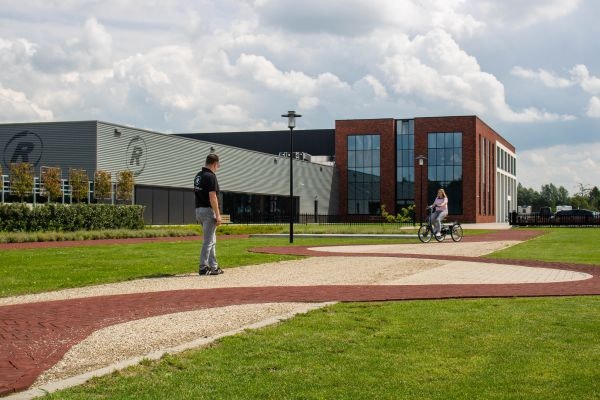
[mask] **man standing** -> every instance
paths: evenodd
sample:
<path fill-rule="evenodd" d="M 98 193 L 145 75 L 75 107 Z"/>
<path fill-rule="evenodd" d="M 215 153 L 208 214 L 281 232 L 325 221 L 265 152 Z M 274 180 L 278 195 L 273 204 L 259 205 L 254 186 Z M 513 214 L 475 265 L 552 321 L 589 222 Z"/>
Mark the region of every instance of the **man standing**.
<path fill-rule="evenodd" d="M 215 174 L 220 167 L 219 158 L 216 154 L 209 154 L 206 159 L 205 167 L 196 175 L 194 180 L 195 208 L 196 219 L 202 227 L 203 233 L 203 242 L 200 256 L 199 271 L 199 275 L 215 275 L 222 274 L 223 270 L 218 267 L 218 263 L 216 257 L 216 229 L 221 223 L 221 218 L 218 201 L 219 185 Z"/>

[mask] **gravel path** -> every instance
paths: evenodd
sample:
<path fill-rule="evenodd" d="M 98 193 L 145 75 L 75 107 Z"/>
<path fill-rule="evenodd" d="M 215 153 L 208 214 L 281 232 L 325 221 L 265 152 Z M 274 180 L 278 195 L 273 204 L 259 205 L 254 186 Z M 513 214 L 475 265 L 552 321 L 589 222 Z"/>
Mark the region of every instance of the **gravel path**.
<path fill-rule="evenodd" d="M 94 286 L 12 297 L 0 299 L 0 306 L 7 305 L 108 295 L 152 292 L 187 289 L 202 289 L 228 287 L 287 286 L 303 286 L 347 284 L 372 284 L 388 280 L 394 280 L 430 268 L 442 265 L 445 261 L 431 260 L 401 259 L 381 257 L 357 258 L 332 256 L 280 262 L 226 269 L 224 274 L 216 276 L 206 276 L 200 277 L 196 274 L 177 275 L 173 277 L 144 279 Z"/>
<path fill-rule="evenodd" d="M 36 380 L 33 386 L 39 386 L 50 382 L 75 376 L 136 357 L 149 354 L 158 349 L 170 348 L 202 338 L 208 338 L 226 332 L 232 331 L 266 319 L 303 311 L 308 306 L 304 303 L 267 303 L 246 305 L 232 306 L 171 314 L 114 325 L 97 331 L 68 351 L 61 361 L 45 372 Z"/>

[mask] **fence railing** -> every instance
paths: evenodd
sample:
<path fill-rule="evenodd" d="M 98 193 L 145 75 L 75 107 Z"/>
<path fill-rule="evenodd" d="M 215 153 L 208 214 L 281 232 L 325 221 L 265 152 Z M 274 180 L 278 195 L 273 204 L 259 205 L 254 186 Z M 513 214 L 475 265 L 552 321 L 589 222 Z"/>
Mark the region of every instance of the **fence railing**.
<path fill-rule="evenodd" d="M 588 226 L 600 227 L 600 214 L 592 215 L 564 215 L 554 216 L 542 215 L 534 213 L 530 214 L 522 214 L 512 213 L 510 220 L 511 225 L 522 226 L 571 226 L 573 227 Z"/>
<path fill-rule="evenodd" d="M 45 194 L 45 188 L 39 177 L 33 177 L 33 188 L 30 194 L 33 205 L 37 204 L 40 200 L 47 201 L 48 198 Z M 51 198 L 54 203 L 59 202 L 63 204 L 71 204 L 73 200 L 72 197 L 72 188 L 68 180 L 61 179 L 61 197 L 58 199 Z M 11 185 L 9 175 L 1 175 L 2 185 L 0 185 L 0 203 L 4 203 L 8 201 L 11 196 L 15 196 L 11 191 Z M 87 199 L 87 203 L 91 203 L 95 199 L 94 194 L 94 181 L 88 181 Z M 110 198 L 102 200 L 110 200 L 113 205 L 116 200 L 116 182 L 111 182 L 111 189 Z M 134 204 L 134 200 L 132 199 L 131 203 Z M 135 196 L 135 190 L 133 194 Z"/>
<path fill-rule="evenodd" d="M 318 225 L 335 224 L 353 225 L 364 224 L 389 224 L 384 217 L 377 215 L 346 215 L 324 214 L 298 214 L 294 220 L 294 223 L 301 224 L 320 224 Z M 230 214 L 231 222 L 239 224 L 252 224 L 256 223 L 267 224 L 285 224 L 289 223 L 289 215 L 273 214 Z M 415 221 L 411 219 L 410 221 L 401 223 L 397 222 L 392 223 L 398 226 L 411 226 L 415 224 Z"/>

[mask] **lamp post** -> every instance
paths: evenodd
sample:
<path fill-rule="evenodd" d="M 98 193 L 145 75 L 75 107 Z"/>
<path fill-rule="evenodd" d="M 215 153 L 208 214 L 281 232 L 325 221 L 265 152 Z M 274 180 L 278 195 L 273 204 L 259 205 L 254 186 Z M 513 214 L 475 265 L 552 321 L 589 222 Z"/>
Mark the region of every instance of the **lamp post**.
<path fill-rule="evenodd" d="M 290 198 L 290 231 L 289 242 L 293 244 L 293 227 L 295 212 L 295 207 L 293 193 L 293 130 L 295 127 L 295 118 L 301 117 L 301 115 L 295 113 L 295 111 L 288 111 L 288 113 L 280 116 L 288 118 L 288 126 L 290 130 Z"/>
<path fill-rule="evenodd" d="M 418 162 L 420 171 L 420 204 L 419 208 L 420 212 L 420 223 L 422 226 L 423 218 L 423 168 L 425 160 L 427 160 L 427 157 L 423 155 L 420 155 L 415 158 L 419 161 Z"/>

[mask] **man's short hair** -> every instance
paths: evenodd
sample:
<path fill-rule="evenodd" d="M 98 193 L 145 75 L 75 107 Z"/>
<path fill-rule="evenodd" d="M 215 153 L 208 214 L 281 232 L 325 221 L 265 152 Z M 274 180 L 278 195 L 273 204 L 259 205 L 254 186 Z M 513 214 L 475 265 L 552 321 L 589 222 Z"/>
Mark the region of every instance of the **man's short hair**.
<path fill-rule="evenodd" d="M 219 158 L 218 155 L 214 154 L 209 154 L 206 159 L 206 163 L 205 163 L 208 167 L 208 165 L 212 165 L 219 162 Z"/>

